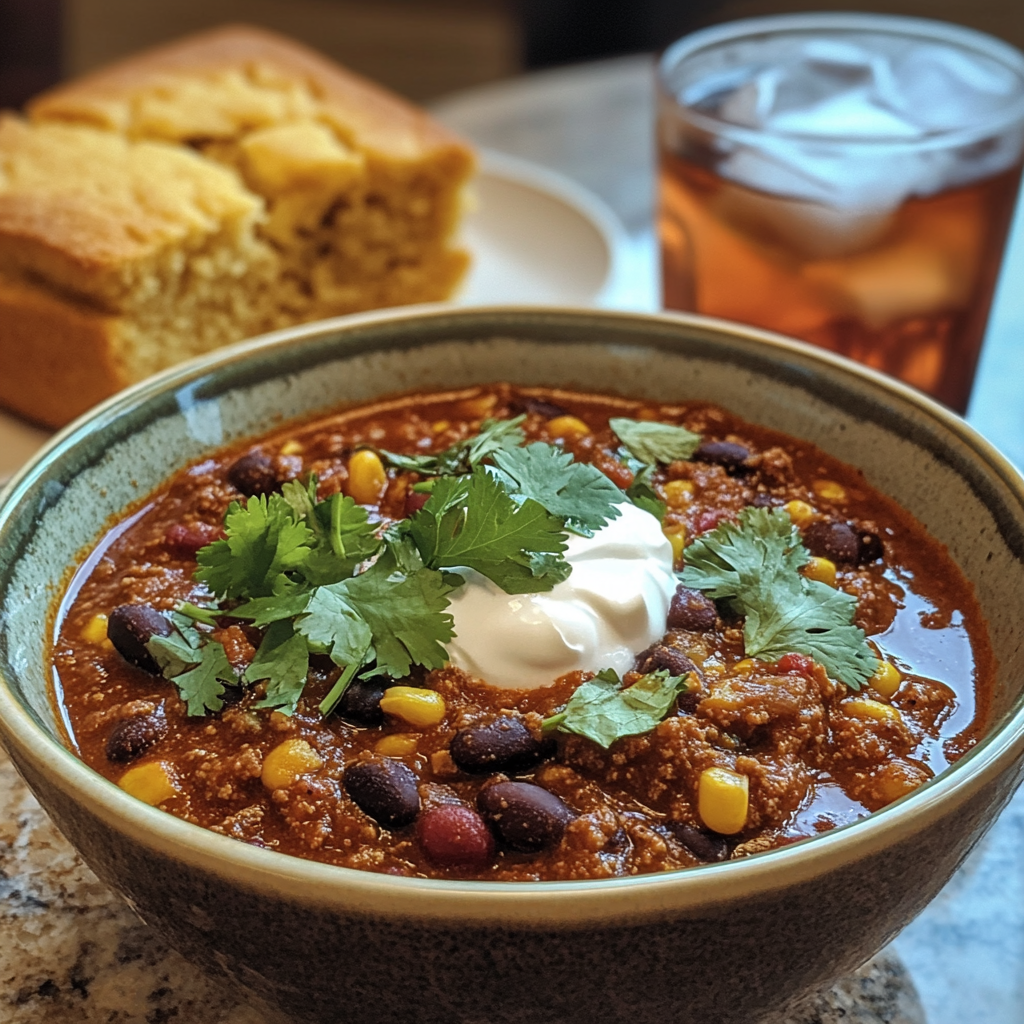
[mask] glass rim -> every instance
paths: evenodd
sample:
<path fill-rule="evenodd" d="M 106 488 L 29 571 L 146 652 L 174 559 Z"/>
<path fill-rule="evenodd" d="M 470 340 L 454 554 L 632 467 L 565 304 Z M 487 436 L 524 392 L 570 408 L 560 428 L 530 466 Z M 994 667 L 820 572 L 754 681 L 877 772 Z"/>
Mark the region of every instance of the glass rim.
<path fill-rule="evenodd" d="M 896 15 L 865 13 L 819 12 L 761 16 L 730 21 L 693 32 L 672 43 L 657 61 L 656 78 L 661 101 L 670 103 L 675 113 L 693 125 L 715 135 L 762 148 L 767 140 L 778 139 L 814 146 L 907 151 L 951 148 L 970 144 L 1024 122 L 1024 53 L 1008 42 L 973 28 L 939 20 Z M 1004 108 L 972 125 L 929 132 L 911 140 L 889 136 L 831 135 L 747 127 L 696 110 L 680 100 L 668 82 L 669 75 L 686 60 L 698 54 L 744 38 L 803 34 L 822 30 L 872 32 L 879 35 L 915 37 L 945 44 L 992 59 L 1017 75 L 1020 89 Z"/>

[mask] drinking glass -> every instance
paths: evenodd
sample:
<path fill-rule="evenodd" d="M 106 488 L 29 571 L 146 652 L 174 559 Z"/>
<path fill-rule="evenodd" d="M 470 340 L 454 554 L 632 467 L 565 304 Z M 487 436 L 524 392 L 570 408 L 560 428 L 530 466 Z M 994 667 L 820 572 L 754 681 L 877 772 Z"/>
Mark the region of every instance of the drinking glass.
<path fill-rule="evenodd" d="M 960 411 L 965 411 L 1020 182 L 1024 152 L 1024 54 L 1005 43 L 973 30 L 924 19 L 854 14 L 809 14 L 746 19 L 685 36 L 666 51 L 659 66 L 660 233 L 664 306 L 732 319 L 801 338 L 899 377 Z"/>

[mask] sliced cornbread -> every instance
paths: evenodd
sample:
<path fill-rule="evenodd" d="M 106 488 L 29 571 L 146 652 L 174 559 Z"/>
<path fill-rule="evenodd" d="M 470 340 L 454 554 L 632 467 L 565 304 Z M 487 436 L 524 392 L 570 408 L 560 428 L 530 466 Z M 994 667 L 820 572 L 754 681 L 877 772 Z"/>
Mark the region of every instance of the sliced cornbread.
<path fill-rule="evenodd" d="M 30 417 L 56 426 L 118 388 L 198 352 L 274 327 L 376 307 L 448 298 L 468 266 L 468 256 L 453 241 L 473 160 L 471 150 L 422 112 L 297 45 L 261 30 L 231 26 L 142 55 L 43 95 L 28 107 L 28 121 L 8 115 L 0 124 L 0 402 Z"/>

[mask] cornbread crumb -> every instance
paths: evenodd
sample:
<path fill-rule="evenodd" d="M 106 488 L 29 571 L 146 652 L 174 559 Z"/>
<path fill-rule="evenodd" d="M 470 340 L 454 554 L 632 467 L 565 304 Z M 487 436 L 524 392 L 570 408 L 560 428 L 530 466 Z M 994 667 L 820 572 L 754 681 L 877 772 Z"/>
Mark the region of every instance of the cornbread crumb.
<path fill-rule="evenodd" d="M 151 51 L 45 94 L 30 104 L 26 117 L 0 116 L 0 402 L 29 417 L 57 427 L 116 390 L 174 363 L 244 337 L 300 322 L 380 307 L 448 298 L 465 273 L 469 256 L 453 242 L 474 160 L 471 151 L 426 114 L 299 45 L 261 30 L 233 25 Z"/>

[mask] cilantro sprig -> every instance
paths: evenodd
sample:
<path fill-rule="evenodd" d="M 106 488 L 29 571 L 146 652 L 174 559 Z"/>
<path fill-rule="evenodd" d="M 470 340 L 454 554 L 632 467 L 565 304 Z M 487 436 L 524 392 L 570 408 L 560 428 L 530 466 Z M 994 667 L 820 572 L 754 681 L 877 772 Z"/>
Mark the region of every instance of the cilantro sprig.
<path fill-rule="evenodd" d="M 226 686 L 238 686 L 238 678 L 227 657 L 224 647 L 197 628 L 189 617 L 176 612 L 171 614 L 172 633 L 166 637 L 155 635 L 147 642 L 146 647 L 164 675 L 174 682 L 187 706 L 187 714 L 200 716 L 209 711 L 219 711 L 224 705 L 223 696 Z"/>
<path fill-rule="evenodd" d="M 653 484 L 654 471 L 658 465 L 691 458 L 701 441 L 701 436 L 679 426 L 651 421 L 641 421 L 623 417 L 609 419 L 609 425 L 622 443 L 619 456 L 634 475 L 633 482 L 626 492 L 629 499 L 638 507 L 650 513 L 660 520 L 666 515 L 666 505 L 658 496 Z"/>
<path fill-rule="evenodd" d="M 400 470 L 415 472 L 428 476 L 459 476 L 469 473 L 486 458 L 498 452 L 513 449 L 521 445 L 526 437 L 520 426 L 527 416 L 523 414 L 507 420 L 488 419 L 484 421 L 478 434 L 458 442 L 438 453 L 415 455 L 405 455 L 377 448 L 377 453 L 389 464 Z"/>
<path fill-rule="evenodd" d="M 689 690 L 689 676 L 672 676 L 665 669 L 645 674 L 627 688 L 614 670 L 605 669 L 576 689 L 563 711 L 544 720 L 541 727 L 548 732 L 559 731 L 583 736 L 607 749 L 619 738 L 649 732 L 664 719 L 677 697 Z"/>
<path fill-rule="evenodd" d="M 725 522 L 692 542 L 685 550 L 686 566 L 682 576 L 683 585 L 703 591 L 713 599 L 729 601 L 738 613 L 744 615 L 744 646 L 747 657 L 775 660 L 790 652 L 809 655 L 833 677 L 858 690 L 877 669 L 878 662 L 861 629 L 853 623 L 857 605 L 855 597 L 804 576 L 799 571 L 810 557 L 793 522 L 784 510 L 747 507 L 740 513 L 738 523 Z"/>

